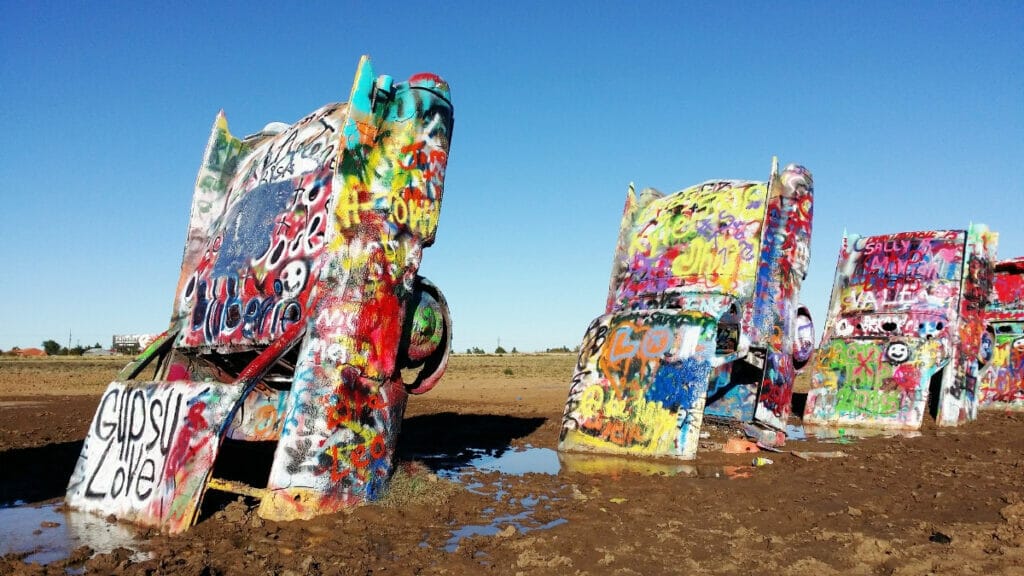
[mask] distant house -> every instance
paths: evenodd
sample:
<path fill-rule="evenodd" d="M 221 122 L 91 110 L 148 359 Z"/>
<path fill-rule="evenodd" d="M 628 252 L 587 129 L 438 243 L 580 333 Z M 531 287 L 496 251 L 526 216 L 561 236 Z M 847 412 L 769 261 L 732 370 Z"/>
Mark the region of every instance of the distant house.
<path fill-rule="evenodd" d="M 113 355 L 113 351 L 100 348 L 94 348 L 83 351 L 83 356 L 109 356 Z"/>
<path fill-rule="evenodd" d="M 24 349 L 12 350 L 11 353 L 16 356 L 21 357 L 44 357 L 48 355 L 44 350 L 36 348 L 26 348 Z"/>

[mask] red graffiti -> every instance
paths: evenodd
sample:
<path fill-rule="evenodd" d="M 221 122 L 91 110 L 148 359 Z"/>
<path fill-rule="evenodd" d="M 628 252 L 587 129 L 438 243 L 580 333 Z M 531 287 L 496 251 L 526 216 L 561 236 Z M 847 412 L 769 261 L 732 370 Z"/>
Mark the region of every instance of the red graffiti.
<path fill-rule="evenodd" d="M 921 377 L 919 369 L 915 366 L 911 364 L 902 364 L 893 371 L 892 381 L 898 388 L 908 394 L 913 394 L 920 383 Z"/>
<path fill-rule="evenodd" d="M 872 348 L 867 351 L 866 355 L 858 351 L 856 354 L 858 366 L 854 370 L 854 374 L 866 378 L 870 378 L 874 377 L 877 366 L 875 359 L 876 349 Z"/>

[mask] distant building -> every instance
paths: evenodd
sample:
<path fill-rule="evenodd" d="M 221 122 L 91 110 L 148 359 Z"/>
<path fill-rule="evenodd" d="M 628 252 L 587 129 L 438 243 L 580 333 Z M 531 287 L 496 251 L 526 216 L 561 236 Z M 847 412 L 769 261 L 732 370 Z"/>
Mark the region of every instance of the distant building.
<path fill-rule="evenodd" d="M 118 354 L 136 355 L 155 340 L 158 335 L 150 334 L 124 334 L 120 335 L 114 335 L 112 340 L 111 353 Z"/>
<path fill-rule="evenodd" d="M 36 348 L 28 348 L 24 349 L 11 350 L 11 353 L 16 356 L 21 357 L 44 357 L 49 355 L 43 350 Z"/>
<path fill-rule="evenodd" d="M 100 348 L 94 348 L 83 351 L 83 356 L 108 356 L 113 355 L 113 351 Z"/>
<path fill-rule="evenodd" d="M 114 353 L 134 355 L 138 353 L 140 347 L 138 337 L 138 335 L 120 335 L 114 334 L 112 340 L 112 344 L 111 349 Z"/>

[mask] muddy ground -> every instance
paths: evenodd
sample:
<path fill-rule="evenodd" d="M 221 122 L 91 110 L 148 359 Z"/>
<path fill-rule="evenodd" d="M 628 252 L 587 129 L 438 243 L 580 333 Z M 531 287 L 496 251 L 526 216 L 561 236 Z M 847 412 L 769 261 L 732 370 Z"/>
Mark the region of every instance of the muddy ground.
<path fill-rule="evenodd" d="M 243 501 L 208 510 L 199 524 L 181 536 L 139 533 L 137 547 L 149 554 L 145 560 L 123 549 L 93 554 L 85 548 L 45 565 L 25 562 L 26 552 L 0 557 L 0 574 L 206 574 L 682 574 L 1024 574 L 1024 414 L 985 413 L 969 426 L 937 431 L 930 423 L 918 438 L 867 438 L 846 444 L 789 441 L 785 450 L 844 452 L 846 457 L 804 460 L 789 453 L 767 454 L 775 464 L 753 468 L 750 455 L 727 455 L 717 448 L 732 432 L 727 426 L 713 427 L 699 458 L 688 467 L 638 461 L 557 459 L 552 452 L 574 359 L 569 356 L 454 357 L 449 374 L 433 392 L 410 400 L 401 442 L 398 487 L 386 502 L 306 522 L 278 523 L 260 521 Z M 0 502 L 46 503 L 61 498 L 102 389 L 124 362 L 124 358 L 68 361 L 0 359 Z M 459 475 L 451 472 L 480 454 L 539 456 L 544 473 L 504 474 L 472 467 Z"/>

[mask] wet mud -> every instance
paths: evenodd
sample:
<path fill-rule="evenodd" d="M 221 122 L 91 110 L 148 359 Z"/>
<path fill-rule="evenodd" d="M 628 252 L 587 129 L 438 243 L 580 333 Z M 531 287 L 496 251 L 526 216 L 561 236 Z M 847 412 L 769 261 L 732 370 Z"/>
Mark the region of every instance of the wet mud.
<path fill-rule="evenodd" d="M 763 573 L 786 574 L 984 574 L 1020 572 L 1024 563 L 1024 414 L 983 413 L 977 422 L 957 429 L 937 429 L 929 422 L 918 436 L 867 437 L 852 430 L 830 434 L 793 427 L 780 453 L 724 454 L 720 448 L 739 431 L 726 425 L 708 425 L 697 460 L 685 462 L 558 454 L 554 451 L 572 358 L 489 358 L 458 364 L 432 393 L 411 399 L 401 438 L 395 496 L 378 503 L 304 522 L 271 523 L 257 518 L 249 501 L 228 499 L 183 535 L 166 536 L 93 516 L 85 526 L 58 504 L 100 394 L 6 395 L 0 366 L 0 504 L 0 547 L 0 574 L 550 574 Z M 767 457 L 774 463 L 753 467 L 753 457 Z"/>

